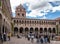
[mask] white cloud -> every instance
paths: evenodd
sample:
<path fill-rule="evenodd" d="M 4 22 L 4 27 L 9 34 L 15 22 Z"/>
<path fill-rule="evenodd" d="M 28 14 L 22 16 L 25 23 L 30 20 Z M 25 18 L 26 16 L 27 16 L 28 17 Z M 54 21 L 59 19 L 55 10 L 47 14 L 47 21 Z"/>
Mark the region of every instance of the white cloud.
<path fill-rule="evenodd" d="M 47 19 L 47 17 L 45 16 L 42 17 L 42 18 L 39 19 Z"/>
<path fill-rule="evenodd" d="M 57 10 L 60 11 L 60 6 L 56 6 L 58 7 L 53 7 L 52 10 L 52 12 L 56 12 Z"/>
<path fill-rule="evenodd" d="M 38 16 L 42 16 L 46 14 L 47 13 L 40 13 L 40 11 L 35 10 L 31 10 L 33 11 L 28 15 L 27 13 L 27 16 L 35 17 Z"/>
<path fill-rule="evenodd" d="M 53 6 L 49 3 L 48 2 L 60 1 L 60 0 L 10 0 L 11 2 L 12 12 L 15 13 L 15 7 L 19 5 L 20 4 L 28 3 L 26 4 L 28 5 L 30 10 L 31 10 L 33 11 L 29 14 L 25 14 L 28 16 L 29 16 L 33 17 L 46 15 L 51 9 L 53 13 L 54 12 L 57 10 L 60 10 L 60 6 L 55 7 L 51 7 Z M 47 17 L 44 16 L 43 18 L 45 19 Z M 41 13 L 42 10 L 44 13 Z"/>

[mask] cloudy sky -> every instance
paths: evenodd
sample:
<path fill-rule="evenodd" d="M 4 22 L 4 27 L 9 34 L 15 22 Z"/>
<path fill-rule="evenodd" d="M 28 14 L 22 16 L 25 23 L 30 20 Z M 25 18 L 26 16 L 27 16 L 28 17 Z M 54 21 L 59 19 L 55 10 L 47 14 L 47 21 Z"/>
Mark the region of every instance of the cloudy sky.
<path fill-rule="evenodd" d="M 26 16 L 27 18 L 31 18 L 44 19 L 54 19 L 58 17 L 60 17 L 60 0 L 10 0 L 11 4 L 12 12 L 13 16 L 15 16 L 15 9 L 18 5 L 22 4 L 23 6 L 26 10 Z"/>

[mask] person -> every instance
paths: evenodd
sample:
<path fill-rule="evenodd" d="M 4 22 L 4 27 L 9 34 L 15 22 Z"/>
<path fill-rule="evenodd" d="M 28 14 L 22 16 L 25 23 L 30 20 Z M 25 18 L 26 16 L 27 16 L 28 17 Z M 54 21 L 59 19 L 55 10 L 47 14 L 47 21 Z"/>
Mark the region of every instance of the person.
<path fill-rule="evenodd" d="M 0 44 L 3 44 L 2 38 L 2 34 L 0 32 Z"/>
<path fill-rule="evenodd" d="M 52 41 L 54 37 L 55 36 L 53 32 L 52 37 Z"/>
<path fill-rule="evenodd" d="M 3 40 L 6 41 L 6 33 L 3 33 Z"/>
<path fill-rule="evenodd" d="M 34 40 L 34 36 L 32 34 L 31 39 L 32 44 Z"/>
<path fill-rule="evenodd" d="M 37 39 L 36 43 L 37 41 L 37 44 L 39 44 L 39 40 L 40 40 L 38 36 L 37 36 L 36 40 Z"/>
<path fill-rule="evenodd" d="M 44 42 L 47 44 L 48 40 L 46 39 L 48 39 L 47 35 L 44 35 Z"/>
<path fill-rule="evenodd" d="M 43 39 L 44 39 L 42 35 L 40 40 L 41 44 L 43 44 Z"/>
<path fill-rule="evenodd" d="M 50 35 L 47 39 L 48 43 L 50 43 Z"/>
<path fill-rule="evenodd" d="M 11 33 L 9 31 L 8 35 L 8 39 L 10 42 Z"/>
<path fill-rule="evenodd" d="M 28 37 L 28 42 L 30 39 L 30 35 L 28 33 L 27 39 Z"/>
<path fill-rule="evenodd" d="M 17 38 L 22 38 L 18 35 L 17 33 Z"/>

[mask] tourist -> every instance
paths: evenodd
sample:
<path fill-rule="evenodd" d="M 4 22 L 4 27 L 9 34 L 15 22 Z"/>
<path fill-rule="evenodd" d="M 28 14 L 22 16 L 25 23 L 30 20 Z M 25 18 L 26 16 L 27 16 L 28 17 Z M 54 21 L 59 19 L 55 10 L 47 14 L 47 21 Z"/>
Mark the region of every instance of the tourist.
<path fill-rule="evenodd" d="M 6 33 L 3 33 L 3 40 L 6 41 Z"/>
<path fill-rule="evenodd" d="M 42 35 L 40 40 L 41 44 L 43 44 L 43 39 L 44 39 Z"/>
<path fill-rule="evenodd" d="M 29 33 L 27 39 L 28 37 L 28 42 L 30 39 L 30 35 Z"/>
<path fill-rule="evenodd" d="M 37 44 L 39 44 L 39 40 L 40 40 L 38 36 L 37 36 L 36 40 L 37 38 Z"/>
<path fill-rule="evenodd" d="M 22 38 L 18 35 L 17 33 L 17 38 Z"/>
<path fill-rule="evenodd" d="M 53 34 L 52 37 L 52 41 L 54 37 L 54 36 Z"/>
<path fill-rule="evenodd" d="M 31 39 L 32 44 L 34 40 L 34 36 L 32 34 Z"/>
<path fill-rule="evenodd" d="M 47 39 L 48 43 L 50 43 L 50 37 L 49 35 Z"/>
<path fill-rule="evenodd" d="M 47 35 L 44 35 L 44 40 L 45 44 L 47 44 L 48 41 L 46 40 L 48 39 Z"/>
<path fill-rule="evenodd" d="M 10 31 L 8 34 L 8 39 L 10 42 L 11 35 Z"/>
<path fill-rule="evenodd" d="M 3 44 L 2 38 L 2 34 L 0 32 L 0 44 Z"/>

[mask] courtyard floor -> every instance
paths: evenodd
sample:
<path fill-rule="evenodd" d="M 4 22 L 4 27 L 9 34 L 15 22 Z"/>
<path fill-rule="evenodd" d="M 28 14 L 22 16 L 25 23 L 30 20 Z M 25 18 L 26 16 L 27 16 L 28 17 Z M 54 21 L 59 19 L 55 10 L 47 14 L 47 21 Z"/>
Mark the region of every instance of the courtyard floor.
<path fill-rule="evenodd" d="M 9 41 L 4 42 L 3 44 L 38 44 L 36 43 L 36 39 L 35 38 L 33 43 L 30 42 L 32 41 L 29 41 L 25 38 L 23 36 L 23 38 L 11 37 L 11 40 Z M 49 44 L 60 44 L 60 41 L 51 41 L 51 43 Z"/>

